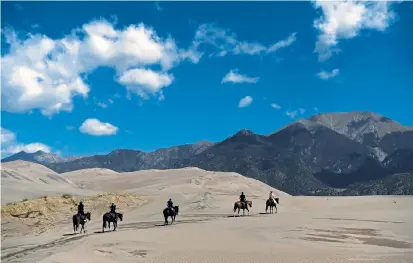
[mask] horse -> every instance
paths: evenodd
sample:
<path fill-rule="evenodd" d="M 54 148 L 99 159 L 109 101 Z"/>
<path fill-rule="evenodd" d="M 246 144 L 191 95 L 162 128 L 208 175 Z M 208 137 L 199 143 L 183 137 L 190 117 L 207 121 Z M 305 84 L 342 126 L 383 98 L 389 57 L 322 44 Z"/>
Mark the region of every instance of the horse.
<path fill-rule="evenodd" d="M 114 213 L 108 212 L 104 214 L 103 217 L 102 233 L 103 233 L 105 228 L 106 228 L 106 223 L 108 223 L 108 227 L 110 231 L 110 223 L 112 222 L 114 226 L 113 232 L 114 231 L 116 231 L 118 219 L 120 219 L 120 221 L 123 221 L 123 214 L 121 213 Z"/>
<path fill-rule="evenodd" d="M 170 217 L 171 217 L 172 221 L 171 222 L 172 225 L 174 221 L 175 223 L 175 218 L 177 214 L 178 216 L 179 210 L 179 206 L 174 206 L 173 209 L 174 211 L 170 210 L 172 209 L 166 208 L 164 209 L 163 212 L 164 217 L 165 221 L 165 225 L 167 225 L 169 224 L 167 218 Z"/>
<path fill-rule="evenodd" d="M 270 213 L 273 213 L 274 206 L 275 208 L 275 213 L 277 213 L 277 208 L 278 198 L 275 198 L 275 202 L 274 203 L 273 199 L 268 199 L 266 202 L 266 207 L 265 212 L 267 213 L 268 208 L 270 208 Z"/>
<path fill-rule="evenodd" d="M 243 214 L 245 217 L 245 209 L 247 209 L 248 213 L 249 216 L 249 211 L 248 206 L 251 208 L 252 208 L 252 201 L 245 201 L 245 202 L 247 205 L 246 206 L 243 202 L 239 201 L 238 201 L 234 203 L 234 209 L 233 207 L 234 216 L 235 218 L 235 212 L 237 208 L 238 210 L 238 217 L 239 215 L 240 209 L 243 209 Z"/>
<path fill-rule="evenodd" d="M 81 216 L 78 214 L 73 215 L 72 219 L 73 225 L 73 227 L 74 233 L 78 233 L 77 232 L 80 224 L 81 226 L 80 233 L 82 233 L 82 229 L 85 234 L 86 232 L 86 231 L 84 227 L 85 223 L 86 223 L 86 219 L 90 221 L 91 219 L 91 214 L 92 213 L 88 212 L 83 215 L 85 216 Z"/>

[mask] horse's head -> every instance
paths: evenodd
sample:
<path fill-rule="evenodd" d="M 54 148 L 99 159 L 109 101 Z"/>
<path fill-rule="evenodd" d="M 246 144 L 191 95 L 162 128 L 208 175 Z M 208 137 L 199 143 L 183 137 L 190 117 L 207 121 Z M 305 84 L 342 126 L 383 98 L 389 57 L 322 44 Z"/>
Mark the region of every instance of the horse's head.
<path fill-rule="evenodd" d="M 247 201 L 248 206 L 252 208 L 252 201 Z"/>
<path fill-rule="evenodd" d="M 123 221 L 123 214 L 122 213 L 118 213 L 118 218 L 119 216 L 120 221 Z"/>
<path fill-rule="evenodd" d="M 85 213 L 86 220 L 87 218 L 90 222 L 91 220 L 91 214 L 92 213 L 89 212 Z"/>
<path fill-rule="evenodd" d="M 179 206 L 175 206 L 174 209 L 176 213 L 177 216 L 179 212 Z"/>

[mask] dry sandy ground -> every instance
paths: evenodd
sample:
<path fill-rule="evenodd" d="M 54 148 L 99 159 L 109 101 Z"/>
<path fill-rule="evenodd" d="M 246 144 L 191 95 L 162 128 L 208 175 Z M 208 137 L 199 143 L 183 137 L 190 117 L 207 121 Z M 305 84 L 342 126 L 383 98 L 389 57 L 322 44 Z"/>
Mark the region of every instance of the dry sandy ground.
<path fill-rule="evenodd" d="M 286 262 L 290 263 L 307 262 L 327 263 L 332 262 L 413 262 L 413 197 L 404 196 L 350 197 L 293 197 L 276 190 L 281 202 L 277 214 L 263 214 L 270 187 L 258 181 L 246 178 L 234 173 L 215 173 L 192 168 L 178 170 L 158 171 L 145 171 L 121 174 L 103 169 L 92 169 L 73 172 L 61 175 L 79 187 L 74 191 L 88 191 L 92 194 L 99 192 L 121 192 L 125 195 L 136 195 L 146 201 L 141 205 L 133 206 L 122 199 L 118 202 L 120 210 L 124 213 L 124 221 L 120 222 L 118 231 L 101 233 L 101 215 L 95 214 L 86 227 L 89 233 L 73 235 L 71 223 L 56 224 L 42 234 L 12 235 L 2 239 L 2 262 L 80 263 L 85 262 L 107 263 L 111 262 L 229 262 Z M 242 190 L 253 203 L 250 216 L 232 217 L 232 205 Z M 180 212 L 174 225 L 163 226 L 162 210 L 169 196 L 180 206 Z M 2 232 L 11 226 L 2 222 Z M 86 210 L 95 210 L 86 204 Z"/>

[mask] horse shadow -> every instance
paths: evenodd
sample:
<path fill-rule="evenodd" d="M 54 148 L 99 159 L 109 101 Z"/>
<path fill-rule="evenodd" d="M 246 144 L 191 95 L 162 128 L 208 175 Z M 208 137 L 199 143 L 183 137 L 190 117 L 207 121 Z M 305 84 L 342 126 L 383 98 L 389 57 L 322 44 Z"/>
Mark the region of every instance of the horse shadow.
<path fill-rule="evenodd" d="M 61 235 L 66 237 L 69 236 L 74 236 L 78 234 L 79 233 L 66 233 L 68 234 L 65 234 Z"/>

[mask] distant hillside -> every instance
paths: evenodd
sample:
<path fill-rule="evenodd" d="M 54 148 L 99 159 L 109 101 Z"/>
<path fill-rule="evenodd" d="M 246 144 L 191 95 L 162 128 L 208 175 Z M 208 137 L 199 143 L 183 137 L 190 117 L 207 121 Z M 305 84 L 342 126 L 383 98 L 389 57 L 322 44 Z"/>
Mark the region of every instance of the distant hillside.
<path fill-rule="evenodd" d="M 7 162 L 19 160 L 38 163 L 43 164 L 49 164 L 58 163 L 69 162 L 83 157 L 80 156 L 72 156 L 62 157 L 56 154 L 52 153 L 47 153 L 42 151 L 38 151 L 33 153 L 29 153 L 22 151 L 6 158 L 2 159 L 2 162 Z"/>
<path fill-rule="evenodd" d="M 410 194 L 409 188 L 393 187 L 393 183 L 413 181 L 409 174 L 413 172 L 413 128 L 404 126 L 390 119 L 371 112 L 350 112 L 346 113 L 325 113 L 296 121 L 269 135 L 259 135 L 244 129 L 218 143 L 202 142 L 162 149 L 149 153 L 140 151 L 117 149 L 106 155 L 98 155 L 60 162 L 42 162 L 58 173 L 88 168 L 105 168 L 120 172 L 126 172 L 147 169 L 164 169 L 194 166 L 205 170 L 235 172 L 261 181 L 288 193 L 296 195 L 310 195 L 324 193 L 334 194 L 347 193 L 364 194 L 369 191 L 360 190 L 371 183 L 378 187 L 377 192 L 385 192 L 383 186 L 395 193 Z"/>

